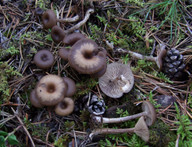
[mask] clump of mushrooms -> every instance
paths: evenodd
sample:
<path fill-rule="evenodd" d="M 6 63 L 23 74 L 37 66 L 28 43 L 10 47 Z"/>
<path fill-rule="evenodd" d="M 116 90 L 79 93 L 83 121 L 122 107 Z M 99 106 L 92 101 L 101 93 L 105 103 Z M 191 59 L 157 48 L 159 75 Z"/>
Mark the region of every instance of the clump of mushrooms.
<path fill-rule="evenodd" d="M 119 123 L 134 119 L 138 118 L 142 116 L 143 116 L 145 120 L 147 125 L 149 126 L 153 125 L 156 119 L 156 113 L 155 109 L 152 104 L 148 101 L 144 101 L 142 104 L 142 108 L 143 112 L 129 116 L 122 117 L 118 118 L 107 118 L 99 116 L 92 116 L 92 120 L 97 124 L 106 123 Z"/>
<path fill-rule="evenodd" d="M 43 76 L 37 84 L 35 88 L 31 93 L 30 96 L 30 100 L 33 106 L 41 108 L 41 107 L 46 106 L 54 106 L 56 114 L 63 116 L 69 115 L 69 114 L 73 112 L 74 107 L 74 103 L 72 98 L 69 98 L 75 93 L 76 87 L 75 89 L 75 84 L 73 80 L 69 78 L 62 78 L 59 76 L 50 74 L 50 75 Z"/>
<path fill-rule="evenodd" d="M 125 64 L 114 62 L 115 63 L 108 64 L 107 67 L 106 71 L 103 76 L 102 75 L 99 79 L 99 83 L 100 89 L 101 89 L 103 93 L 112 98 L 120 98 L 123 94 L 124 93 L 128 93 L 132 88 L 134 84 L 134 79 L 133 74 L 130 68 L 130 66 L 129 64 Z"/>

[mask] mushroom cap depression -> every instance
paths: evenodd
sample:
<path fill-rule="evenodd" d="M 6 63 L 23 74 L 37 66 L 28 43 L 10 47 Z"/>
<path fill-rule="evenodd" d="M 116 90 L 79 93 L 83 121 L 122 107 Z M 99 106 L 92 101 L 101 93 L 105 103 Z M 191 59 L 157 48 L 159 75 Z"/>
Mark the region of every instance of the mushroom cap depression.
<path fill-rule="evenodd" d="M 62 101 L 55 106 L 55 113 L 61 116 L 66 116 L 72 113 L 74 109 L 74 102 L 71 98 L 65 97 Z"/>
<path fill-rule="evenodd" d="M 54 61 L 54 57 L 52 53 L 50 51 L 46 50 L 41 50 L 37 52 L 34 57 L 34 62 L 36 65 L 37 66 L 40 68 L 44 69 L 48 69 L 49 68 L 53 65 Z"/>
<path fill-rule="evenodd" d="M 64 30 L 60 27 L 56 25 L 52 28 L 51 32 L 51 36 L 54 42 L 58 43 L 62 41 L 64 39 L 65 35 Z"/>
<path fill-rule="evenodd" d="M 68 58 L 70 66 L 79 72 L 79 73 L 84 74 L 93 74 L 99 72 L 105 66 L 106 62 L 106 56 L 103 52 L 98 50 L 98 46 L 93 40 L 87 39 L 82 39 L 78 41 L 71 47 Z"/>
<path fill-rule="evenodd" d="M 56 75 L 50 75 L 52 74 L 48 75 L 47 75 L 42 78 L 41 78 L 36 87 L 35 90 L 37 97 L 42 105 L 49 106 L 53 106 L 57 104 L 61 101 L 62 101 L 66 93 L 67 87 L 63 79 L 63 78 L 60 77 Z"/>
<path fill-rule="evenodd" d="M 65 36 L 64 40 L 63 41 L 64 44 L 67 45 L 72 45 L 78 41 L 78 40 L 86 38 L 85 37 L 83 34 L 76 32 Z"/>
<path fill-rule="evenodd" d="M 134 128 L 135 128 L 134 131 L 134 132 L 146 142 L 150 141 L 149 140 L 149 130 L 147 126 L 143 116 L 141 117 L 140 117 Z"/>
<path fill-rule="evenodd" d="M 128 93 L 132 88 L 134 84 L 134 77 L 132 72 L 130 68 L 130 65 L 126 64 L 125 64 L 114 62 L 115 63 L 108 64 L 107 67 L 105 74 L 99 78 L 99 83 L 100 89 L 101 89 L 103 93 L 112 98 L 120 98 L 123 94 L 124 93 Z"/>
<path fill-rule="evenodd" d="M 30 101 L 32 105 L 38 108 L 44 107 L 43 106 L 38 99 L 36 94 L 35 90 L 31 90 L 33 91 L 30 93 Z"/>
<path fill-rule="evenodd" d="M 56 15 L 53 10 L 47 10 L 47 12 L 46 10 L 42 16 L 43 26 L 46 30 L 47 29 L 51 28 L 56 25 L 57 20 Z"/>
<path fill-rule="evenodd" d="M 64 96 L 69 97 L 70 97 L 74 95 L 76 91 L 76 87 L 75 83 L 71 78 L 65 77 L 63 79 L 67 86 L 67 88 L 66 95 Z"/>
<path fill-rule="evenodd" d="M 63 47 L 64 48 L 60 48 L 58 52 L 59 55 L 63 60 L 68 61 L 69 50 L 67 48 Z"/>
<path fill-rule="evenodd" d="M 154 106 L 148 101 L 144 101 L 142 104 L 142 109 L 145 113 L 146 111 L 145 120 L 147 125 L 150 126 L 155 122 L 156 118 L 156 112 Z"/>

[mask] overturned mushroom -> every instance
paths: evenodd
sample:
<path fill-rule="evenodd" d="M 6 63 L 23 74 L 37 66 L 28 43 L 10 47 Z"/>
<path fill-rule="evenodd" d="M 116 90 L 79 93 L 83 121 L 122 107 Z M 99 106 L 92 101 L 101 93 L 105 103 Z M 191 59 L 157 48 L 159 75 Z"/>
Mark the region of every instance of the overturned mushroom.
<path fill-rule="evenodd" d="M 115 63 L 108 64 L 107 67 L 105 74 L 99 78 L 99 85 L 103 93 L 104 93 L 108 96 L 112 98 L 120 98 L 123 94 L 124 93 L 128 93 L 132 88 L 134 83 L 134 79 L 133 74 L 130 68 L 130 65 L 127 65 L 120 63 L 113 62 Z"/>
<path fill-rule="evenodd" d="M 65 97 L 64 99 L 55 106 L 55 113 L 61 116 L 66 116 L 72 113 L 74 109 L 74 102 L 71 98 Z"/>
<path fill-rule="evenodd" d="M 65 35 L 65 34 L 62 28 L 56 25 L 52 28 L 51 32 L 51 36 L 54 42 L 58 43 L 62 41 L 64 39 Z"/>
<path fill-rule="evenodd" d="M 37 85 L 35 89 L 36 96 L 37 96 L 39 103 L 45 106 L 53 106 L 57 104 L 62 101 L 65 95 L 66 95 L 67 87 L 63 79 L 60 77 L 56 75 L 50 75 L 52 74 L 48 75 L 47 75 L 40 79 L 40 80 Z"/>
<path fill-rule="evenodd" d="M 142 116 L 144 116 L 145 120 L 147 125 L 150 126 L 155 122 L 156 118 L 156 113 L 155 109 L 152 104 L 148 101 L 144 101 L 142 104 L 142 108 L 143 112 L 129 116 L 117 118 L 107 118 L 98 116 L 94 116 L 92 117 L 93 121 L 94 122 L 98 124 L 103 123 L 119 123 L 134 119 L 138 118 Z"/>
<path fill-rule="evenodd" d="M 65 77 L 63 79 L 67 86 L 67 88 L 66 95 L 64 96 L 69 97 L 70 97 L 74 95 L 76 91 L 76 87 L 75 83 L 71 78 Z"/>
<path fill-rule="evenodd" d="M 146 142 L 148 142 L 149 138 L 149 131 L 144 119 L 144 117 L 140 117 L 134 128 L 130 128 L 118 129 L 104 128 L 93 130 L 93 131 L 89 136 L 90 139 L 92 140 L 92 139 L 95 135 L 104 134 L 112 134 L 127 133 L 136 133 L 139 137 Z"/>
<path fill-rule="evenodd" d="M 106 56 L 103 52 L 98 50 L 98 46 L 93 40 L 87 39 L 82 39 L 78 41 L 71 47 L 68 58 L 70 66 L 76 70 L 80 73 L 85 74 L 92 74 L 96 73 L 100 71 L 105 67 L 106 61 Z"/>
<path fill-rule="evenodd" d="M 56 25 L 57 22 L 74 22 L 78 20 L 79 18 L 79 16 L 78 15 L 72 18 L 57 19 L 56 15 L 53 10 L 47 10 L 47 12 L 46 10 L 42 16 L 43 26 L 46 30 L 47 29 L 51 28 Z"/>
<path fill-rule="evenodd" d="M 37 52 L 34 57 L 34 62 L 39 68 L 46 69 L 50 68 L 53 64 L 54 62 L 54 57 L 52 53 L 50 51 L 46 50 L 41 50 Z"/>
<path fill-rule="evenodd" d="M 76 42 L 81 39 L 84 39 L 85 37 L 83 34 L 76 32 L 65 36 L 64 40 L 63 41 L 64 44 L 67 45 L 72 45 Z"/>

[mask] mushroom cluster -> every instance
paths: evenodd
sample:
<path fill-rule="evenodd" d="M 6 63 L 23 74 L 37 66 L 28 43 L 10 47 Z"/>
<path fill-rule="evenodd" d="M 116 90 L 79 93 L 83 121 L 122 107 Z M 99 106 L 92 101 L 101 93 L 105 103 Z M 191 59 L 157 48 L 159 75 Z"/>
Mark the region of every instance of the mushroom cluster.
<path fill-rule="evenodd" d="M 71 98 L 75 92 L 76 90 L 75 82 L 71 79 L 67 77 L 62 78 L 59 76 L 50 74 L 43 77 L 40 80 L 37 84 L 35 88 L 31 93 L 30 96 L 30 100 L 33 106 L 40 108 L 44 106 L 49 106 L 47 107 L 54 106 L 55 108 L 56 115 L 57 114 L 63 116 L 64 116 L 68 115 L 72 113 L 74 108 L 74 102 L 72 98 Z"/>

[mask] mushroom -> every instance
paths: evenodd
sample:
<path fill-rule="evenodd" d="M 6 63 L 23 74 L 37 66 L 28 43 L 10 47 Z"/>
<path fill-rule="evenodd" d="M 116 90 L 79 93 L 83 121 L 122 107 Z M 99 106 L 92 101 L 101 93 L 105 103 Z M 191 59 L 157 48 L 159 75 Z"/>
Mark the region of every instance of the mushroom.
<path fill-rule="evenodd" d="M 47 10 L 47 12 L 46 10 L 42 16 L 43 27 L 46 29 L 52 28 L 52 27 L 56 25 L 57 19 L 55 14 L 53 10 Z"/>
<path fill-rule="evenodd" d="M 114 62 L 115 63 L 108 64 L 107 67 L 105 74 L 99 78 L 99 84 L 100 88 L 104 94 L 105 93 L 108 96 L 112 98 L 120 98 L 123 94 L 124 93 L 128 93 L 132 88 L 134 83 L 134 79 L 133 74 L 130 68 L 130 65 Z"/>
<path fill-rule="evenodd" d="M 71 78 L 65 77 L 63 79 L 67 86 L 67 90 L 65 95 L 66 97 L 70 97 L 74 95 L 76 91 L 76 87 L 75 83 Z"/>
<path fill-rule="evenodd" d="M 68 61 L 69 50 L 67 48 L 63 47 L 64 48 L 60 48 L 58 52 L 59 55 L 63 60 Z"/>
<path fill-rule="evenodd" d="M 51 32 L 51 36 L 54 42 L 58 43 L 62 41 L 64 39 L 65 35 L 65 34 L 62 28 L 56 25 L 52 28 Z"/>
<path fill-rule="evenodd" d="M 31 94 L 30 92 L 30 101 L 32 105 L 39 108 L 43 107 L 43 106 L 38 99 L 36 95 L 35 90 L 32 90 Z"/>
<path fill-rule="evenodd" d="M 107 118 L 99 116 L 93 116 L 92 118 L 93 122 L 97 123 L 95 124 L 106 123 L 119 123 L 123 122 L 144 116 L 145 120 L 147 125 L 150 126 L 155 123 L 156 117 L 156 113 L 155 109 L 152 104 L 148 101 L 144 101 L 142 104 L 142 108 L 143 112 L 129 116 L 122 117 L 118 118 Z"/>
<path fill-rule="evenodd" d="M 104 72 L 105 73 L 107 68 L 107 64 L 105 64 L 103 68 L 99 71 L 95 73 L 90 75 L 92 78 L 98 78 L 102 76 L 103 74 L 104 76 Z"/>
<path fill-rule="evenodd" d="M 84 35 L 78 32 L 76 32 L 65 36 L 64 40 L 63 41 L 64 44 L 67 45 L 72 45 L 76 42 L 81 39 L 84 39 L 86 37 Z"/>
<path fill-rule="evenodd" d="M 104 53 L 104 52 L 98 50 L 98 46 L 93 40 L 89 39 L 82 39 L 78 41 L 77 41 L 70 49 L 68 58 L 70 66 L 82 74 L 92 74 L 96 73 L 100 71 L 105 67 L 106 61 L 106 56 Z"/>
<path fill-rule="evenodd" d="M 74 102 L 71 98 L 67 97 L 64 98 L 64 99 L 55 106 L 55 113 L 61 116 L 66 116 L 72 113 L 74 109 Z"/>
<path fill-rule="evenodd" d="M 145 60 L 143 59 L 150 61 L 155 62 L 159 69 L 160 70 L 162 69 L 163 63 L 163 56 L 164 58 L 167 52 L 168 51 L 164 48 L 167 47 L 163 44 L 160 44 L 159 46 L 159 50 L 156 57 L 149 56 L 145 56 L 135 52 L 130 51 L 125 49 L 119 48 L 116 50 L 117 52 L 130 54 L 133 58 L 140 59 Z"/>
<path fill-rule="evenodd" d="M 90 139 L 92 140 L 92 139 L 95 135 L 102 134 L 112 134 L 127 133 L 136 133 L 139 137 L 146 142 L 148 142 L 149 138 L 149 131 L 144 119 L 144 117 L 140 117 L 134 128 L 130 128 L 118 129 L 104 128 L 93 130 L 93 131 L 89 136 Z"/>
<path fill-rule="evenodd" d="M 46 10 L 42 16 L 43 26 L 46 30 L 47 29 L 51 28 L 56 25 L 57 22 L 63 22 L 61 23 L 66 22 L 74 22 L 78 20 L 79 18 L 79 16 L 78 15 L 72 18 L 57 19 L 56 15 L 53 10 L 47 10 L 47 12 Z"/>
<path fill-rule="evenodd" d="M 54 57 L 52 53 L 50 51 L 46 50 L 41 50 L 37 52 L 34 57 L 34 62 L 36 65 L 37 66 L 40 68 L 44 69 L 48 69 L 49 68 L 53 65 L 54 61 Z"/>
<path fill-rule="evenodd" d="M 65 95 L 66 95 L 67 87 L 63 79 L 64 78 L 58 77 L 60 76 L 49 74 L 51 75 L 47 75 L 40 79 L 40 80 L 36 86 L 35 91 L 35 92 L 40 103 L 45 106 L 53 106 L 57 104 L 62 101 Z"/>

